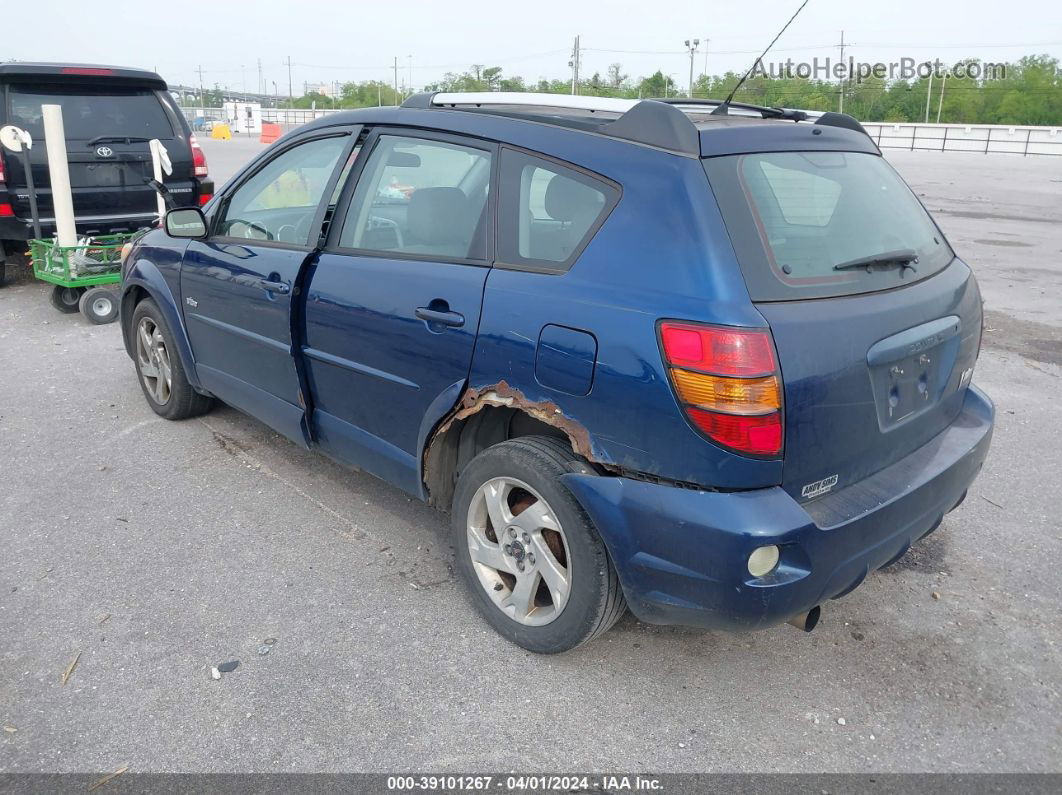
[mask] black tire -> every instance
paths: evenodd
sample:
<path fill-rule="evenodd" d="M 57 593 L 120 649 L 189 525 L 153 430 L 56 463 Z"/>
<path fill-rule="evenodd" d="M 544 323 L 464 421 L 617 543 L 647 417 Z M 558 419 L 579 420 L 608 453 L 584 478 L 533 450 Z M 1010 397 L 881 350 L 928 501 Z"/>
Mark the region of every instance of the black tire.
<path fill-rule="evenodd" d="M 2 249 L 0 249 L 0 287 L 3 287 L 6 282 L 6 265 L 7 263 L 3 253 Z"/>
<path fill-rule="evenodd" d="M 98 325 L 113 323 L 117 318 L 119 313 L 119 300 L 116 292 L 104 287 L 93 287 L 84 292 L 79 301 L 79 308 L 82 314 L 91 322 Z"/>
<path fill-rule="evenodd" d="M 213 399 L 197 393 L 187 379 L 180 357 L 173 342 L 174 336 L 156 303 L 149 297 L 136 305 L 130 321 L 130 331 L 133 341 L 134 361 L 140 386 L 149 405 L 156 414 L 170 420 L 179 420 L 198 416 L 209 411 L 213 404 Z M 170 385 L 161 398 L 156 397 L 156 389 L 149 387 L 149 383 L 157 383 L 157 379 L 148 378 L 142 371 L 140 346 L 137 338 L 141 323 L 146 319 L 160 332 L 170 370 Z"/>
<path fill-rule="evenodd" d="M 459 479 L 453 501 L 452 524 L 458 565 L 476 607 L 497 632 L 519 646 L 532 652 L 550 654 L 568 651 L 602 634 L 622 617 L 627 607 L 617 575 L 604 544 L 589 517 L 559 478 L 569 472 L 593 474 L 593 469 L 564 442 L 549 437 L 529 436 L 502 442 L 482 451 L 466 466 Z M 476 570 L 469 552 L 469 513 L 480 487 L 500 476 L 526 483 L 545 500 L 563 529 L 570 583 L 569 595 L 562 609 L 550 622 L 539 626 L 529 626 L 512 618 L 494 603 Z"/>
<path fill-rule="evenodd" d="M 79 311 L 79 304 L 84 288 L 71 288 L 54 285 L 50 293 L 50 301 L 54 308 L 65 314 L 72 314 Z"/>

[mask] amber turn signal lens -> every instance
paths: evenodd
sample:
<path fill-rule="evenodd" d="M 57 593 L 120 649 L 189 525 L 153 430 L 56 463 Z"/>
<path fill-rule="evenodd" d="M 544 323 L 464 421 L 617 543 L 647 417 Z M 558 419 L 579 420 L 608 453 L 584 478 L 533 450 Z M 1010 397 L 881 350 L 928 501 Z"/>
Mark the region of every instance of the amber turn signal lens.
<path fill-rule="evenodd" d="M 709 375 L 672 368 L 672 375 L 680 398 L 683 402 L 707 409 L 739 414 L 763 414 L 777 409 L 781 406 L 778 380 L 776 376 L 743 379 Z"/>

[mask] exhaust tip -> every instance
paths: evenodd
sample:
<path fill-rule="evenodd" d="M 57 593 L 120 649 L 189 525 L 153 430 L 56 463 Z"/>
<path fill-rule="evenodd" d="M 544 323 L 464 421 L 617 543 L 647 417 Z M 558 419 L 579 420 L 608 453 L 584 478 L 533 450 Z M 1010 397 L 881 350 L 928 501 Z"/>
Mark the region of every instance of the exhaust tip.
<path fill-rule="evenodd" d="M 816 606 L 804 613 L 790 618 L 787 623 L 808 633 L 815 629 L 819 621 L 821 613 L 821 606 Z"/>

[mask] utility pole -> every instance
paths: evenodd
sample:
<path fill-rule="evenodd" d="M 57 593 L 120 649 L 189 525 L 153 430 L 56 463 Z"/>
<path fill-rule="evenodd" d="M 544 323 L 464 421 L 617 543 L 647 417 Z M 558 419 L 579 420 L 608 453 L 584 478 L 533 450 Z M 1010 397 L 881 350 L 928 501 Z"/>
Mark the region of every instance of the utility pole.
<path fill-rule="evenodd" d="M 845 78 L 843 75 L 840 82 L 839 112 L 843 113 L 844 105 L 845 83 Z M 845 62 L 844 59 L 845 44 L 844 39 L 844 30 L 841 31 L 840 48 L 840 61 L 843 66 Z"/>
<path fill-rule="evenodd" d="M 258 91 L 261 95 L 266 93 L 266 83 L 263 75 L 261 58 L 257 58 L 258 78 Z"/>
<path fill-rule="evenodd" d="M 408 65 L 408 89 L 411 94 L 413 91 L 413 76 L 412 59 L 412 55 L 407 55 Z"/>
<path fill-rule="evenodd" d="M 287 58 L 287 62 L 289 81 L 289 107 L 293 107 L 293 96 L 292 73 L 292 67 L 290 54 Z"/>
<path fill-rule="evenodd" d="M 931 69 L 929 76 L 926 105 L 924 122 L 928 124 L 930 108 L 931 95 L 932 91 L 933 72 Z"/>
<path fill-rule="evenodd" d="M 576 35 L 574 41 L 572 55 L 569 65 L 572 69 L 572 86 L 571 91 L 572 95 L 578 95 L 580 63 L 580 36 Z"/>
<path fill-rule="evenodd" d="M 694 62 L 695 54 L 697 53 L 700 40 L 698 39 L 685 40 L 685 46 L 689 52 L 690 60 L 689 74 L 688 93 L 689 98 L 693 98 L 693 84 Z"/>
<path fill-rule="evenodd" d="M 400 104 L 398 100 L 398 59 L 396 55 L 394 58 L 393 70 L 394 68 L 394 94 L 395 96 L 394 105 L 397 106 Z"/>
<path fill-rule="evenodd" d="M 936 123 L 939 124 L 941 119 L 942 106 L 944 95 L 944 90 L 946 86 L 946 81 L 948 74 L 946 71 L 942 80 L 939 94 L 938 109 L 936 117 Z"/>
<path fill-rule="evenodd" d="M 203 85 L 203 71 L 200 64 L 197 68 L 199 79 L 199 90 L 201 110 L 204 112 L 202 114 L 205 118 L 205 97 Z"/>

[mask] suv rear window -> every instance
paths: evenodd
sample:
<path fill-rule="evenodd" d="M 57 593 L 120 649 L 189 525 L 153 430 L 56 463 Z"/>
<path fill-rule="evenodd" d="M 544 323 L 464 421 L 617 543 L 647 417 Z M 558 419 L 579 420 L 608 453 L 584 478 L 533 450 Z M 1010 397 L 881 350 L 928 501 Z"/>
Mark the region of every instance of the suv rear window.
<path fill-rule="evenodd" d="M 9 90 L 9 105 L 8 122 L 28 131 L 35 141 L 43 141 L 42 104 L 56 104 L 62 106 L 64 130 L 67 140 L 87 141 L 100 136 L 124 136 L 166 139 L 173 139 L 174 131 L 157 95 L 151 90 L 101 88 L 41 89 L 13 86 Z"/>
<path fill-rule="evenodd" d="M 779 152 L 708 158 L 703 163 L 732 239 L 753 301 L 793 300 L 856 294 L 899 287 L 935 273 L 949 265 L 954 255 L 933 221 L 901 177 L 878 155 L 849 152 Z M 919 258 L 908 267 L 866 267 L 837 271 L 835 266 L 862 258 L 911 249 Z"/>

